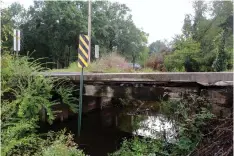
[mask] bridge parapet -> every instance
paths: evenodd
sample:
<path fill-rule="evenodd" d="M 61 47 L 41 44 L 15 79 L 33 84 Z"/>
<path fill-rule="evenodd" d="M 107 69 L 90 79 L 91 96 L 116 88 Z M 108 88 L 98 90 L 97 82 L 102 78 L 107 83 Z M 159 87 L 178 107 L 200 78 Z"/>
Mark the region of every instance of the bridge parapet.
<path fill-rule="evenodd" d="M 232 112 L 233 100 L 233 72 L 203 72 L 195 73 L 197 72 L 188 73 L 165 73 L 162 72 L 158 73 L 84 73 L 84 97 L 86 100 L 86 104 L 84 104 L 84 108 L 88 108 L 85 110 L 93 109 L 99 107 L 103 107 L 103 103 L 106 103 L 108 100 L 111 101 L 116 98 L 131 99 L 146 101 L 157 101 L 161 99 L 177 99 L 182 98 L 183 93 L 194 94 L 206 97 L 212 104 L 214 113 L 219 115 L 221 111 L 224 112 L 220 114 L 230 114 Z M 62 72 L 58 73 L 43 73 L 48 76 L 59 77 L 63 77 L 68 78 L 76 84 L 79 85 L 80 73 L 76 72 Z M 101 99 L 100 106 L 95 101 L 96 98 Z M 103 102 L 103 99 L 107 99 L 107 101 Z"/>
<path fill-rule="evenodd" d="M 205 86 L 211 86 L 209 85 L 220 86 L 232 86 L 233 84 L 233 72 L 156 72 L 152 73 L 84 73 L 84 81 L 87 82 L 195 82 Z M 64 77 L 69 78 L 74 81 L 79 81 L 80 79 L 80 73 L 78 72 L 58 72 L 54 73 L 43 73 L 49 76 Z"/>

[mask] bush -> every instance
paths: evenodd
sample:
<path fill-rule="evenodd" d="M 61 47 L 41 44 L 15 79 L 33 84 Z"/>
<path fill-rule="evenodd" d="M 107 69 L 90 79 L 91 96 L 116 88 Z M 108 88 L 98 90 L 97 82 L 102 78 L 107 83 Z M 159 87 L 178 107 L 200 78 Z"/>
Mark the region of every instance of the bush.
<path fill-rule="evenodd" d="M 118 72 L 125 71 L 129 69 L 127 62 L 124 57 L 123 57 L 116 53 L 111 53 L 109 54 L 104 56 L 95 62 L 94 61 L 91 65 L 90 63 L 90 71 L 95 72 Z"/>
<path fill-rule="evenodd" d="M 85 156 L 82 151 L 76 149 L 76 147 L 68 147 L 64 144 L 59 141 L 61 140 L 56 140 L 58 141 L 55 141 L 52 145 L 45 149 L 43 149 L 43 151 L 42 156 Z"/>
<path fill-rule="evenodd" d="M 161 71 L 165 72 L 166 70 L 166 68 L 164 66 L 164 55 L 160 53 L 158 54 L 152 54 L 152 56 L 148 59 L 146 63 L 146 67 L 150 68 L 154 70 Z"/>
<path fill-rule="evenodd" d="M 184 64 L 184 60 L 182 60 L 182 59 L 178 57 L 173 54 L 172 54 L 170 55 L 169 55 L 165 57 L 165 62 L 164 60 L 165 64 L 165 68 L 166 66 L 167 71 L 174 72 L 185 72 Z"/>
<path fill-rule="evenodd" d="M 84 71 L 89 72 L 106 72 L 113 73 L 118 72 L 116 73 L 122 72 L 131 71 L 131 69 L 128 65 L 126 60 L 125 59 L 125 58 L 120 55 L 116 53 L 110 53 L 93 62 L 92 62 L 88 65 L 89 66 L 84 68 Z M 81 71 L 81 68 L 79 68 L 77 62 L 74 62 L 70 64 L 70 65 L 67 69 L 63 70 L 53 70 L 56 71 L 64 71 L 77 72 Z"/>
<path fill-rule="evenodd" d="M 207 122 L 214 118 L 214 115 L 210 113 L 209 108 L 210 110 L 210 105 L 207 100 L 203 98 L 196 95 L 186 95 L 184 98 L 178 101 L 165 101 L 160 104 L 160 111 L 165 114 L 168 118 L 176 121 L 176 128 L 178 132 L 176 138 L 175 142 L 171 143 L 164 138 L 159 139 L 155 140 L 148 138 L 136 138 L 124 141 L 120 149 L 112 154 L 110 155 L 114 156 L 131 155 L 133 156 L 138 155 L 167 155 L 176 156 L 178 155 L 183 156 L 188 155 L 195 150 L 204 135 L 202 130 L 207 124 Z"/>
<path fill-rule="evenodd" d="M 44 76 L 40 72 L 44 70 L 38 62 L 30 60 L 27 56 L 21 57 L 16 57 L 9 54 L 4 54 L 1 59 L 1 67 L 2 71 L 1 80 L 1 84 L 2 88 L 1 93 L 1 131 L 2 129 L 1 138 L 1 155 L 31 155 L 40 149 L 39 147 L 42 140 L 36 133 L 40 116 L 41 111 L 44 110 L 47 112 L 48 120 L 51 124 L 54 119 L 54 113 L 50 107 L 54 105 L 59 101 L 52 100 L 52 93 L 55 92 L 60 95 L 62 100 L 65 105 L 66 103 L 73 112 L 77 111 L 77 103 L 78 99 L 73 97 L 72 94 L 74 90 L 73 86 L 68 84 L 65 80 L 58 79 Z"/>
<path fill-rule="evenodd" d="M 124 140 L 122 144 L 121 149 L 111 154 L 108 155 L 111 156 L 134 156 L 151 155 L 153 156 L 154 154 L 161 155 L 165 154 L 166 156 L 166 153 L 162 153 L 161 151 L 163 151 L 163 142 L 159 141 L 160 140 L 146 139 L 141 139 L 137 137 L 134 138 L 130 140 Z"/>
<path fill-rule="evenodd" d="M 55 133 L 54 132 L 50 132 L 48 135 L 48 139 L 43 141 L 40 148 L 43 150 L 37 152 L 35 155 L 36 156 L 85 156 L 85 153 L 84 155 L 83 151 L 77 149 L 78 145 L 73 141 L 73 135 L 70 134 L 66 135 L 65 134 L 65 130 L 63 130 L 63 131 Z"/>
<path fill-rule="evenodd" d="M 175 45 L 175 51 L 165 57 L 164 62 L 165 68 L 166 66 L 167 71 L 177 71 L 182 72 L 187 71 L 191 72 L 192 71 L 200 71 L 199 67 L 200 67 L 201 64 L 200 61 L 202 57 L 202 56 L 200 52 L 200 43 L 199 43 L 195 41 L 191 38 L 188 38 L 188 39 L 180 41 Z"/>

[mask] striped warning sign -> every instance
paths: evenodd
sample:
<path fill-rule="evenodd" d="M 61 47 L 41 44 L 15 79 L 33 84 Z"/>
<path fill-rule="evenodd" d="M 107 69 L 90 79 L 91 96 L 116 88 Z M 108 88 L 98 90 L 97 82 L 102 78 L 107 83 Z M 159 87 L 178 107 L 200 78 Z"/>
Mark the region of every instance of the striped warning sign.
<path fill-rule="evenodd" d="M 78 67 L 83 68 L 88 66 L 88 58 L 89 58 L 88 54 L 89 46 L 89 37 L 86 35 L 82 35 L 82 33 L 79 37 L 79 41 L 78 56 Z"/>

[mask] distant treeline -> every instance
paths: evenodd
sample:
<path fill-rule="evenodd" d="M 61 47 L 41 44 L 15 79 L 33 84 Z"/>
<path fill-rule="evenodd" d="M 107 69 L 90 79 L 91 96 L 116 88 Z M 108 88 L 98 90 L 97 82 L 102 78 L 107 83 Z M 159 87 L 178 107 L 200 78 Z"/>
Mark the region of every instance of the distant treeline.
<path fill-rule="evenodd" d="M 163 41 L 156 41 L 147 46 L 148 38 L 148 34 L 136 26 L 133 21 L 130 9 L 124 4 L 116 3 L 105 1 L 94 1 L 92 4 L 92 35 L 91 44 L 92 46 L 91 59 L 94 60 L 94 44 L 100 45 L 100 55 L 103 56 L 108 53 L 116 51 L 123 56 L 130 62 L 137 62 L 145 66 L 149 59 L 152 59 L 152 55 L 162 55 L 161 66 L 165 71 L 224 71 L 232 69 L 233 59 L 233 3 L 230 1 L 214 1 L 210 2 L 198 1 L 193 2 L 194 15 L 186 15 L 182 29 L 182 34 L 175 36 L 171 42 Z M 33 6 L 30 6 L 27 10 L 18 3 L 14 3 L 10 6 L 1 10 L 2 36 L 2 52 L 12 51 L 13 45 L 12 33 L 14 28 L 20 29 L 22 33 L 20 54 L 25 55 L 29 54 L 36 59 L 43 58 L 42 62 L 49 68 L 63 68 L 69 66 L 70 63 L 77 60 L 78 35 L 82 33 L 87 33 L 88 19 L 88 3 L 84 1 L 35 1 Z"/>

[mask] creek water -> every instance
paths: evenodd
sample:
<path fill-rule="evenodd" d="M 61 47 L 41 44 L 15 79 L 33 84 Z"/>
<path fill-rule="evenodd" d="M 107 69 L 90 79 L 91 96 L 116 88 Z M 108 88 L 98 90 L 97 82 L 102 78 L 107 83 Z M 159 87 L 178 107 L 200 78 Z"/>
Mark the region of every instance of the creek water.
<path fill-rule="evenodd" d="M 81 136 L 79 137 L 77 136 L 78 128 L 78 116 L 74 115 L 67 120 L 62 122 L 56 121 L 51 125 L 42 125 L 40 131 L 42 132 L 46 132 L 50 130 L 55 131 L 59 131 L 65 128 L 69 132 L 73 133 L 75 142 L 77 142 L 80 148 L 84 150 L 87 155 L 96 156 L 105 156 L 119 149 L 123 140 L 131 138 L 135 135 L 142 137 L 148 137 L 154 139 L 156 139 L 160 137 L 165 139 L 170 142 L 172 142 L 175 140 L 176 128 L 174 122 L 155 110 L 143 109 L 142 110 L 137 107 L 132 107 L 128 108 L 124 107 L 119 108 L 114 106 L 110 106 L 102 109 L 97 109 L 87 113 L 83 113 L 82 117 L 82 121 Z"/>

